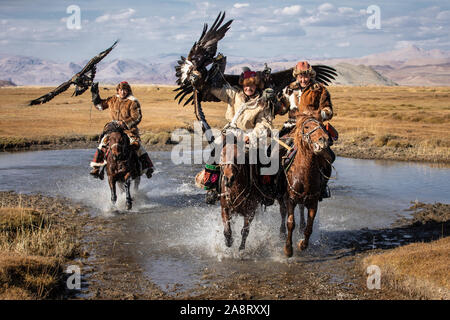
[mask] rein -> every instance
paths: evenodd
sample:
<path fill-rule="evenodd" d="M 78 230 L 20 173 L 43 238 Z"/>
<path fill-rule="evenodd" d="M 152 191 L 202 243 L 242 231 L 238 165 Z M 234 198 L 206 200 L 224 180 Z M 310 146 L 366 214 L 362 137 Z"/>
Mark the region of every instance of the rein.
<path fill-rule="evenodd" d="M 303 122 L 301 129 L 302 139 L 310 145 L 311 144 L 311 140 L 310 135 L 316 131 L 320 129 L 322 129 L 324 133 L 328 134 L 324 127 L 322 123 L 320 123 L 317 119 L 313 118 L 310 118 Z M 310 122 L 313 122 L 317 124 L 317 126 L 313 129 L 310 131 L 306 133 L 304 132 L 305 128 L 305 125 Z"/>
<path fill-rule="evenodd" d="M 241 205 L 248 197 L 250 195 L 253 184 L 253 181 L 250 181 L 250 183 L 246 185 L 244 189 L 234 198 L 234 200 L 231 199 L 231 194 L 229 190 L 230 188 L 225 185 L 224 187 L 226 192 L 219 194 L 219 197 L 225 197 L 225 201 L 226 200 L 228 205 L 231 210 L 235 210 L 235 208 Z M 238 165 L 234 163 L 219 163 L 220 168 L 221 172 L 221 181 L 222 183 L 223 175 L 223 167 L 227 165 L 230 165 L 237 170 L 236 176 L 237 175 L 238 176 L 242 170 L 242 169 L 244 165 Z M 250 180 L 252 180 L 251 167 L 250 168 Z M 238 204 L 235 203 L 242 197 Z"/>
<path fill-rule="evenodd" d="M 108 153 L 111 152 L 112 156 L 115 161 L 128 161 L 129 159 L 130 151 L 126 143 L 122 144 L 120 144 L 116 142 L 117 143 L 111 144 L 113 145 L 108 145 Z M 111 151 L 113 147 L 118 146 L 119 146 L 121 150 L 121 152 L 119 155 L 119 156 L 114 155 Z M 121 132 L 122 136 L 125 136 L 125 134 Z"/>
<path fill-rule="evenodd" d="M 308 146 L 309 147 L 311 143 L 311 140 L 310 135 L 314 132 L 320 129 L 327 133 L 323 124 L 316 119 L 314 118 L 310 118 L 305 121 L 304 121 L 302 125 L 301 130 L 302 139 Z M 320 192 L 317 192 L 313 194 L 308 195 L 306 191 L 302 193 L 299 192 L 295 190 L 291 184 L 287 175 L 287 173 L 291 167 L 289 167 L 288 170 L 283 170 L 286 178 L 287 183 L 291 191 L 302 200 L 304 201 L 310 198 L 314 198 L 318 196 L 320 196 Z M 305 128 L 305 125 L 310 122 L 312 122 L 317 124 L 317 126 L 315 127 L 310 131 L 306 133 L 304 132 Z M 319 167 L 319 171 L 321 175 L 325 177 L 325 176 L 320 168 Z M 328 160 L 325 159 L 327 162 L 331 164 Z"/>

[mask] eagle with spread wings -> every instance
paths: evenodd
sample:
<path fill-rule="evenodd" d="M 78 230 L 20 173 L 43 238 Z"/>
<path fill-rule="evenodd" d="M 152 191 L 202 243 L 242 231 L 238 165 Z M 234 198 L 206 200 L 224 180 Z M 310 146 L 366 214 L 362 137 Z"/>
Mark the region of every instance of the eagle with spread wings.
<path fill-rule="evenodd" d="M 224 74 L 227 58 L 220 53 L 216 55 L 218 41 L 222 39 L 228 31 L 233 20 L 229 20 L 226 24 L 221 25 L 225 17 L 225 12 L 220 12 L 210 29 L 205 22 L 202 33 L 198 41 L 194 43 L 187 58 L 182 56 L 175 67 L 178 87 L 173 91 L 178 91 L 174 99 L 180 104 L 186 96 L 188 97 L 184 103 L 184 106 L 190 103 L 195 104 L 197 119 L 201 110 L 201 106 L 199 109 L 199 102 L 204 101 L 220 101 L 215 96 L 208 94 L 207 90 L 202 90 L 202 84 L 215 79 L 219 78 L 233 86 L 239 86 L 239 75 Z M 264 79 L 265 87 L 274 89 L 275 93 L 279 93 L 289 84 L 296 80 L 292 74 L 293 68 L 273 73 L 266 65 L 265 69 L 261 72 Z M 337 75 L 335 69 L 329 66 L 323 65 L 313 65 L 312 67 L 316 73 L 316 81 L 327 85 L 331 83 Z"/>
<path fill-rule="evenodd" d="M 76 86 L 75 90 L 72 96 L 78 96 L 84 93 L 92 84 L 96 74 L 96 65 L 114 49 L 118 42 L 117 39 L 112 46 L 105 50 L 100 53 L 94 57 L 83 67 L 81 71 L 77 73 L 69 80 L 63 83 L 56 88 L 50 92 L 40 97 L 29 102 L 29 106 L 43 104 L 49 101 L 61 93 L 65 91 L 73 84 Z"/>

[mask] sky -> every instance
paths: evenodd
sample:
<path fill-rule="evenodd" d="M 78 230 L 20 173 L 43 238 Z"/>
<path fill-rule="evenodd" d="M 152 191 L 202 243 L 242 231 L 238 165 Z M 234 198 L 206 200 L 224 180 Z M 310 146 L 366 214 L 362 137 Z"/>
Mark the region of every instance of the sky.
<path fill-rule="evenodd" d="M 194 42 L 199 38 L 204 22 L 212 24 L 219 11 L 226 11 L 226 20 L 233 19 L 232 27 L 219 45 L 219 52 L 229 56 L 252 57 L 286 57 L 311 58 L 356 57 L 392 50 L 411 45 L 426 49 L 450 50 L 450 0 L 406 1 L 381 0 L 359 1 L 350 0 L 334 1 L 269 1 L 265 0 L 213 1 L 174 0 L 164 1 L 128 0 L 0 0 L 0 54 L 31 56 L 60 62 L 85 60 L 111 45 L 116 39 L 120 39 L 120 44 L 109 56 L 124 59 L 140 59 L 175 53 L 186 55 Z M 70 6 L 78 6 L 80 21 L 78 30 L 74 11 L 67 11 Z"/>

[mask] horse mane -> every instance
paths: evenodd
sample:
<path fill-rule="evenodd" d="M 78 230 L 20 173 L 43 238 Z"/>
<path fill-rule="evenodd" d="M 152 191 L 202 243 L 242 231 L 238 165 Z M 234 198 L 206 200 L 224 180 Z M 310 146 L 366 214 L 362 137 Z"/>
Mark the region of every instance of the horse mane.
<path fill-rule="evenodd" d="M 103 136 L 108 135 L 114 132 L 117 132 L 121 134 L 121 135 L 124 139 L 127 149 L 130 145 L 130 141 L 128 136 L 125 132 L 123 128 L 115 121 L 114 120 L 105 124 L 100 140 Z"/>
<path fill-rule="evenodd" d="M 113 132 L 118 132 L 122 134 L 124 134 L 124 131 L 120 125 L 115 121 L 111 121 L 106 124 L 105 125 L 103 130 L 103 134 L 109 134 Z"/>
<path fill-rule="evenodd" d="M 302 150 L 303 141 L 302 136 L 302 131 L 301 133 L 303 123 L 308 119 L 312 117 L 311 116 L 303 113 L 297 113 L 296 120 L 296 124 L 295 129 L 293 133 L 294 143 L 298 150 Z"/>

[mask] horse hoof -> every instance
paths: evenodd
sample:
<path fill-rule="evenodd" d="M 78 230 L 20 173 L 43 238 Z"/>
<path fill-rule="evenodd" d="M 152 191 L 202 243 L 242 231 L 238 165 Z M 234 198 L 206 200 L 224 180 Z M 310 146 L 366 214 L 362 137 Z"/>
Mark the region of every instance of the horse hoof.
<path fill-rule="evenodd" d="M 231 238 L 229 239 L 225 239 L 225 243 L 227 247 L 231 247 L 233 243 L 233 239 Z"/>
<path fill-rule="evenodd" d="M 241 251 L 245 249 L 245 245 L 243 244 L 242 243 L 239 247 L 239 251 Z"/>
<path fill-rule="evenodd" d="M 308 244 L 304 239 L 299 241 L 297 246 L 298 248 L 298 250 L 302 251 L 307 249 L 308 245 Z"/>
<path fill-rule="evenodd" d="M 293 253 L 293 251 L 292 246 L 285 246 L 284 248 L 284 252 L 287 257 L 292 257 Z"/>
<path fill-rule="evenodd" d="M 128 204 L 127 205 L 127 210 L 131 210 L 132 208 L 132 204 L 130 203 Z"/>

